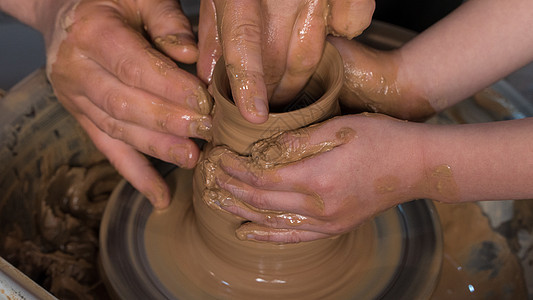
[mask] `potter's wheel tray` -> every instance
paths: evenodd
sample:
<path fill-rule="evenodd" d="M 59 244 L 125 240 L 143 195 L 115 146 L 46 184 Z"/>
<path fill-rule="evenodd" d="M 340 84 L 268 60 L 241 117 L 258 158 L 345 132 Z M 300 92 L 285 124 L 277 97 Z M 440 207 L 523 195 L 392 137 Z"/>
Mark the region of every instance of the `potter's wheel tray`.
<path fill-rule="evenodd" d="M 234 233 L 244 220 L 210 205 L 219 195 L 204 192 L 217 190 L 217 186 L 208 186 L 217 154 L 212 145 L 226 145 L 242 155 L 248 155 L 247 148 L 269 130 L 274 130 L 268 136 L 282 130 L 294 129 L 323 120 L 336 114 L 339 108 L 335 97 L 342 84 L 342 61 L 337 51 L 330 45 L 326 45 L 323 57 L 306 90 L 319 86 L 325 91 L 323 95 L 312 93 L 316 101 L 300 110 L 287 113 L 273 114 L 265 124 L 247 129 L 250 133 L 245 140 L 236 140 L 234 131 L 241 133 L 246 124 L 229 98 L 229 85 L 223 63 L 218 62 L 213 75 L 214 122 L 230 118 L 233 122 L 218 122 L 213 133 L 213 141 L 204 148 L 205 158 L 199 162 L 195 171 L 162 167 L 173 196 L 170 207 L 163 211 L 153 211 L 148 201 L 126 183 L 119 185 L 109 200 L 101 225 L 100 248 L 102 266 L 111 290 L 123 299 L 364 299 L 429 298 L 437 281 L 442 257 L 442 239 L 438 218 L 430 202 L 422 200 L 410 202 L 386 211 L 352 231 L 336 238 L 293 244 L 262 243 L 238 240 Z"/>
<path fill-rule="evenodd" d="M 210 298 L 201 291 L 208 280 L 216 280 L 222 288 L 216 298 L 237 298 L 231 293 L 232 280 L 214 276 L 208 276 L 197 282 L 183 274 L 180 268 L 180 260 L 191 261 L 201 261 L 208 269 L 206 273 L 216 273 L 216 268 L 212 271 L 208 255 L 200 251 L 180 249 L 188 247 L 194 230 L 188 222 L 178 222 L 171 226 L 164 225 L 156 232 L 146 232 L 147 223 L 151 215 L 160 218 L 160 212 L 152 212 L 152 208 L 148 201 L 127 183 L 123 183 L 115 191 L 109 202 L 101 225 L 101 260 L 110 288 L 122 299 L 173 299 Z M 351 287 L 346 287 L 349 299 L 399 299 L 408 297 L 414 299 L 428 298 L 432 292 L 438 276 L 442 255 L 442 239 L 438 218 L 430 201 L 418 200 L 401 205 L 382 214 L 355 231 L 355 238 L 345 238 L 355 243 L 340 243 L 349 250 L 349 258 L 338 260 L 339 266 L 332 266 L 333 270 L 347 268 L 343 273 L 352 275 Z M 180 169 L 173 169 L 167 165 L 162 165 L 163 173 L 168 173 L 166 177 L 174 194 L 187 196 L 172 200 L 183 204 L 179 209 L 183 214 L 175 218 L 186 220 L 194 217 L 191 195 L 192 177 L 191 171 Z M 315 297 L 314 283 L 309 282 L 290 299 L 305 295 L 306 299 Z M 269 277 L 261 272 L 252 276 L 252 280 Z M 334 274 L 318 274 L 319 277 L 326 278 Z M 278 284 L 280 290 L 284 289 L 284 284 Z M 355 265 L 346 267 L 346 263 Z M 280 277 L 279 282 L 285 281 Z M 164 237 L 158 238 L 158 234 Z"/>
<path fill-rule="evenodd" d="M 256 299 L 258 295 L 264 298 L 309 299 L 339 298 L 356 299 L 422 299 L 430 297 L 439 274 L 442 256 L 442 233 L 436 213 L 430 201 L 419 200 L 404 204 L 387 211 L 350 233 L 334 241 L 343 246 L 321 255 L 317 260 L 309 259 L 310 264 L 298 267 L 287 277 L 279 277 L 275 274 L 266 272 L 262 264 L 276 259 L 276 255 L 271 255 L 245 276 L 228 278 L 219 275 L 247 258 L 244 254 L 229 262 L 225 258 L 232 258 L 230 253 L 221 259 L 197 237 L 191 197 L 192 172 L 162 164 L 159 169 L 166 177 L 174 195 L 178 195 L 171 204 L 172 213 L 153 212 L 150 203 L 125 182 L 118 186 L 111 198 L 102 221 L 100 247 L 101 261 L 110 289 L 121 299 L 202 299 L 210 298 L 227 299 Z M 477 123 L 520 118 L 533 115 L 532 107 L 506 83 L 501 81 L 430 119 L 427 123 L 444 124 Z M 396 48 L 415 34 L 383 23 L 375 23 L 360 37 L 360 41 L 378 48 Z M 235 286 L 253 286 L 255 296 L 241 297 L 234 294 Z M 284 287 L 292 281 L 299 281 L 299 288 L 295 291 Z M 304 277 L 299 274 L 308 271 Z M 338 297 L 340 289 L 343 297 Z"/>

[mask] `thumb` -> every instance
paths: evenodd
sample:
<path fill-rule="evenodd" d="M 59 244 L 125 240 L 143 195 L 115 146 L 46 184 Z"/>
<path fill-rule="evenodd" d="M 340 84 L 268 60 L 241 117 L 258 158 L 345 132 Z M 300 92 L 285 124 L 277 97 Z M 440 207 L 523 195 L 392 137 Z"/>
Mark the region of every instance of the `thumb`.
<path fill-rule="evenodd" d="M 370 24 L 375 8 L 375 0 L 329 0 L 330 8 L 329 14 L 327 18 L 328 28 L 331 34 L 344 37 L 351 39 L 361 34 Z"/>
<path fill-rule="evenodd" d="M 332 150 L 334 148 L 347 143 L 353 139 L 356 135 L 355 130 L 350 127 L 338 127 L 335 121 L 338 118 L 333 118 L 328 121 L 299 129 L 290 131 L 282 132 L 271 137 L 257 142 L 252 146 L 251 153 L 251 158 L 254 164 L 270 168 L 279 165 L 287 164 L 299 161 L 308 157 Z"/>
<path fill-rule="evenodd" d="M 198 49 L 196 43 L 196 39 L 192 31 L 190 22 L 183 12 L 178 1 L 168 0 L 152 0 L 148 1 L 140 1 L 139 8 L 140 15 L 145 25 L 145 28 L 158 48 L 172 58 L 180 62 L 189 64 L 195 62 L 198 58 Z"/>
<path fill-rule="evenodd" d="M 202 0 L 200 4 L 200 10 L 198 30 L 198 38 L 199 56 L 197 64 L 197 74 L 199 78 L 207 84 L 210 84 L 216 63 L 222 54 L 222 52 L 218 34 L 215 7 L 213 0 Z"/>

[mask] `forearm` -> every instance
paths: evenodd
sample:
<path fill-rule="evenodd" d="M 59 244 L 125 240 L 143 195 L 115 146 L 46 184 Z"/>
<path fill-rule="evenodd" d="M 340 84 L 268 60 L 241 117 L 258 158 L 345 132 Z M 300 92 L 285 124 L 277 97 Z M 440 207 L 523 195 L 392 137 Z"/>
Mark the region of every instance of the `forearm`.
<path fill-rule="evenodd" d="M 533 59 L 533 37 L 530 32 L 533 25 L 531 14 L 533 10 L 533 0 L 469 0 L 455 11 L 408 43 L 400 50 L 401 56 L 398 79 L 404 86 L 413 87 L 422 97 L 427 99 L 435 110 L 439 111 L 469 96 L 527 63 Z"/>
<path fill-rule="evenodd" d="M 70 1 L 58 0 L 0 0 L 0 10 L 16 18 L 23 23 L 39 31 L 43 34 L 48 34 L 48 31 L 53 27 L 56 16 L 61 6 Z"/>
<path fill-rule="evenodd" d="M 445 202 L 461 202 L 485 200 L 500 200 L 533 198 L 533 140 L 532 136 L 533 128 L 533 118 L 527 119 L 479 124 L 442 126 L 434 125 L 429 126 L 423 136 L 424 152 L 424 172 L 426 197 Z"/>

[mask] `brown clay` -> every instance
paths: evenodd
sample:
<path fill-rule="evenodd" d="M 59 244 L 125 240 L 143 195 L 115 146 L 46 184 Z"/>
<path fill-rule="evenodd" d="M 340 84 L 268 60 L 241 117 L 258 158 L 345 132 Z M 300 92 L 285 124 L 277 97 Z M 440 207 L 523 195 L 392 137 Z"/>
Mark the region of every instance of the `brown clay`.
<path fill-rule="evenodd" d="M 207 145 L 204 156 L 195 171 L 192 184 L 190 171 L 178 170 L 167 178 L 172 187 L 174 196 L 169 209 L 152 213 L 147 222 L 144 239 L 148 260 L 156 276 L 175 298 L 256 299 L 260 298 L 321 299 L 327 297 L 336 299 L 377 298 L 395 276 L 396 268 L 400 263 L 402 238 L 400 220 L 393 210 L 386 212 L 375 220 L 363 224 L 357 230 L 335 238 L 296 244 L 280 244 L 246 241 L 236 235 L 236 231 L 245 220 L 220 209 L 228 201 L 234 203 L 231 195 L 219 188 L 214 179 L 219 170 L 217 162 L 221 154 L 231 150 L 244 155 L 250 154 L 254 142 L 286 130 L 294 129 L 324 120 L 340 112 L 336 98 L 342 84 L 342 63 L 338 54 L 332 46 L 328 45 L 322 61 L 303 94 L 316 99 L 316 93 L 324 90 L 324 95 L 304 108 L 286 113 L 271 113 L 267 122 L 260 125 L 249 123 L 243 119 L 230 99 L 230 90 L 223 64 L 218 63 L 213 77 L 215 105 L 213 119 L 213 143 Z M 426 288 L 422 282 L 421 297 L 427 297 L 432 289 L 431 283 Z M 350 133 L 342 133 L 340 138 L 349 138 Z M 193 195 L 189 188 L 193 185 Z"/>
<path fill-rule="evenodd" d="M 322 121 L 340 113 L 337 97 L 343 82 L 342 73 L 342 63 L 340 57 L 332 45 L 328 45 L 316 72 L 302 93 L 284 110 L 291 113 L 270 113 L 267 121 L 262 124 L 254 124 L 247 121 L 241 116 L 236 106 L 231 100 L 231 92 L 223 61 L 218 62 L 215 68 L 213 78 L 213 95 L 215 102 L 213 117 L 213 146 L 225 145 L 234 151 L 244 155 L 249 154 L 251 145 L 257 141 L 271 136 L 279 132 L 298 128 Z M 292 108 L 304 107 L 296 111 Z"/>

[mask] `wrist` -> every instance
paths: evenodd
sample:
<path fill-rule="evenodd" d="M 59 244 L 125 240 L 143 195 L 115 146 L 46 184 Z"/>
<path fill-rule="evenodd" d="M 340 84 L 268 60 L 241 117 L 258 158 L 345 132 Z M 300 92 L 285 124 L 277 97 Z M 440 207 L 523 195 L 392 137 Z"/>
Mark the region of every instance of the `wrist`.
<path fill-rule="evenodd" d="M 358 158 L 351 161 L 355 164 L 349 168 L 356 170 L 364 170 L 364 183 L 357 183 L 354 187 L 366 185 L 370 186 L 368 198 L 375 199 L 383 209 L 416 199 L 424 198 L 426 194 L 421 187 L 424 173 L 424 155 L 426 124 L 403 121 L 379 114 L 365 114 L 353 116 L 354 125 L 352 126 L 360 135 L 354 144 L 354 148 L 349 151 L 351 156 L 355 155 Z M 360 153 L 360 149 L 368 149 L 368 153 Z"/>
<path fill-rule="evenodd" d="M 424 155 L 425 198 L 449 203 L 488 200 L 527 199 L 533 197 L 533 186 L 529 183 L 533 175 L 533 158 L 530 153 L 533 146 L 530 137 L 533 127 L 533 118 L 509 121 L 478 124 L 456 125 L 428 125 L 429 130 L 426 135 L 427 142 L 424 148 Z"/>
<path fill-rule="evenodd" d="M 458 126 L 452 125 L 440 125 L 420 124 L 422 129 L 420 135 L 421 142 L 420 147 L 421 151 L 416 184 L 413 185 L 412 190 L 416 198 L 423 198 L 448 203 L 455 203 L 463 201 L 462 192 L 458 183 L 461 180 L 457 177 L 460 163 L 457 159 L 465 149 L 460 149 L 467 145 L 460 145 L 457 133 Z"/>
<path fill-rule="evenodd" d="M 1 10 L 14 17 L 23 23 L 39 31 L 44 35 L 49 28 L 53 27 L 59 9 L 68 1 L 52 0 L 43 0 L 39 1 L 35 0 L 8 0 L 4 1 L 0 1 L 0 10 Z"/>
<path fill-rule="evenodd" d="M 345 81 L 339 98 L 344 110 L 349 113 L 372 112 L 382 113 L 405 120 L 423 120 L 433 115 L 435 111 L 423 93 L 423 89 L 412 84 L 409 78 L 405 76 L 405 66 L 403 62 L 401 49 L 385 51 L 376 49 L 351 41 L 329 38 L 340 52 L 344 62 Z"/>

